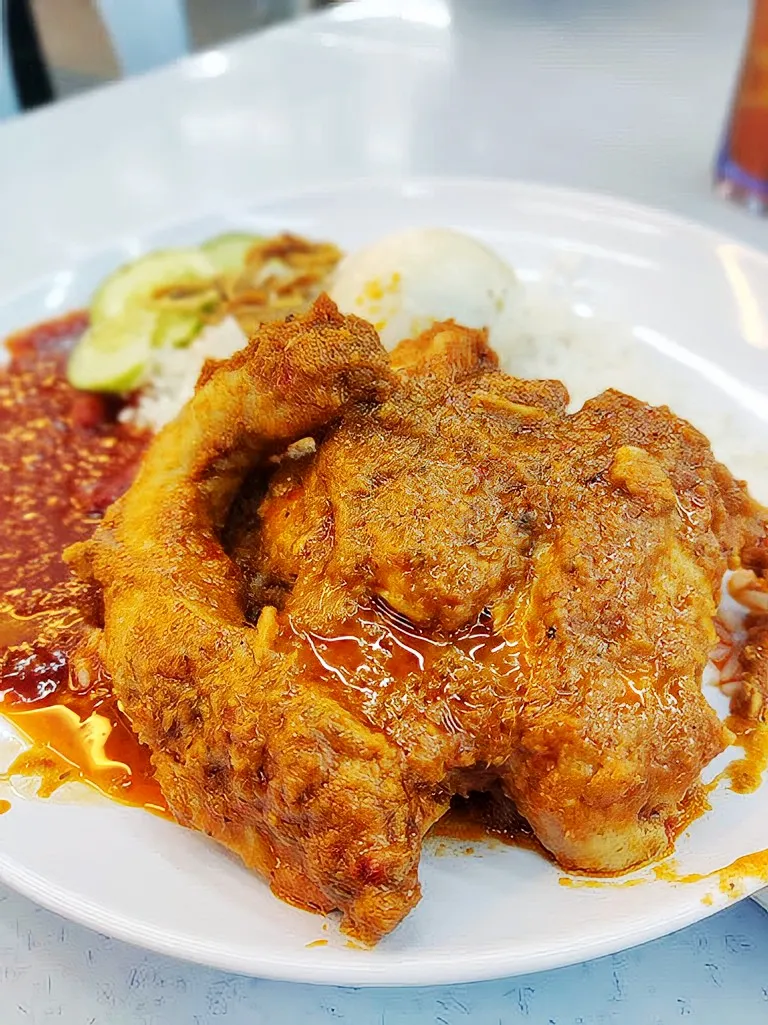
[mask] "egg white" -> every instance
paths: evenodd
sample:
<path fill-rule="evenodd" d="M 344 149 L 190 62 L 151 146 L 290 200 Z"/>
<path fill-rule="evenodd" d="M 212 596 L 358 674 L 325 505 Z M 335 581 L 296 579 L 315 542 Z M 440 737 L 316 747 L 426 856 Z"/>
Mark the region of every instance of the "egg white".
<path fill-rule="evenodd" d="M 363 317 L 375 326 L 385 346 L 391 348 L 404 338 L 414 337 L 437 321 L 451 319 L 468 327 L 489 329 L 491 343 L 497 342 L 506 329 L 522 291 L 513 270 L 493 251 L 465 234 L 445 228 L 414 228 L 388 236 L 345 257 L 336 270 L 329 292 L 342 312 Z"/>

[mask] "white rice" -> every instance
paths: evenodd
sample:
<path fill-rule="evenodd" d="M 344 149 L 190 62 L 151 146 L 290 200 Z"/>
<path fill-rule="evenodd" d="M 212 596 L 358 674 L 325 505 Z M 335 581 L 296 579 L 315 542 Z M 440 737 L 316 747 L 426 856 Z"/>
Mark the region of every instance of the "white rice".
<path fill-rule="evenodd" d="M 227 317 L 218 324 L 207 326 L 187 348 L 171 348 L 155 350 L 148 372 L 147 382 L 142 389 L 136 404 L 127 407 L 120 413 L 120 419 L 156 431 L 176 416 L 183 406 L 193 395 L 196 383 L 205 362 L 210 359 L 227 359 L 246 344 L 248 340 L 235 318 Z"/>
<path fill-rule="evenodd" d="M 549 280 L 524 285 L 524 299 L 517 313 L 515 330 L 505 339 L 494 338 L 505 371 L 524 378 L 556 378 L 566 383 L 571 399 L 571 409 L 578 409 L 586 400 L 611 387 L 654 405 L 666 405 L 706 435 L 716 455 L 737 478 L 746 480 L 754 497 L 768 505 L 768 449 L 765 423 L 710 380 L 653 345 L 655 335 L 649 330 L 638 337 L 628 326 L 595 316 L 586 305 L 574 303 L 572 293 Z"/>

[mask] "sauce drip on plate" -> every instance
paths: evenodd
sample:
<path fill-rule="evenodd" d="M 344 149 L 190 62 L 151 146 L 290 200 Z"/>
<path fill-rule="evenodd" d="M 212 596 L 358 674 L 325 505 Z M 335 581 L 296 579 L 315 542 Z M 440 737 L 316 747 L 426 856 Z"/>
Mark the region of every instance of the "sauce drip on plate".
<path fill-rule="evenodd" d="M 747 794 L 756 791 L 761 784 L 764 771 L 768 765 L 768 724 L 752 721 L 732 714 L 726 720 L 726 724 L 735 736 L 734 745 L 743 748 L 744 756 L 730 763 L 724 771 L 724 776 L 729 780 L 731 789 L 740 794 Z"/>
<path fill-rule="evenodd" d="M 118 403 L 73 390 L 64 377 L 67 354 L 87 324 L 87 314 L 76 313 L 16 335 L 7 342 L 11 362 L 0 371 L 0 518 L 5 536 L 0 551 L 0 710 L 32 743 L 4 773 L 6 778 L 22 775 L 40 777 L 40 796 L 47 796 L 68 781 L 87 782 L 110 797 L 161 812 L 167 808 L 151 771 L 148 751 L 138 742 L 111 692 L 110 681 L 95 659 L 88 668 L 72 656 L 88 629 L 82 611 L 92 601 L 87 587 L 70 573 L 61 556 L 65 546 L 88 537 L 102 513 L 130 482 L 149 436 L 117 421 Z"/>

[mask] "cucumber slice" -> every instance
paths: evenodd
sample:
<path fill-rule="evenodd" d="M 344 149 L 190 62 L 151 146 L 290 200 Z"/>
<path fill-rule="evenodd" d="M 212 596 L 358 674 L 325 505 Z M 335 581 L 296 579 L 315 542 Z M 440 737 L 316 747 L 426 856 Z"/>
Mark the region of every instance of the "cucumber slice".
<path fill-rule="evenodd" d="M 248 252 L 254 244 L 263 240 L 263 236 L 259 236 L 242 233 L 226 233 L 212 238 L 203 243 L 201 247 L 202 252 L 211 260 L 219 274 L 225 275 L 236 274 L 242 270 Z"/>
<path fill-rule="evenodd" d="M 190 248 L 184 249 L 179 248 L 152 252 L 117 270 L 102 284 L 93 297 L 90 308 L 91 320 L 95 324 L 121 316 L 129 306 L 147 302 L 156 290 L 165 286 L 201 282 L 211 279 L 217 273 L 212 261 L 199 249 Z"/>
<path fill-rule="evenodd" d="M 118 393 L 130 392 L 142 383 L 151 353 L 153 336 L 157 326 L 157 315 L 138 307 L 129 309 L 121 316 L 102 323 L 93 324 L 85 333 L 72 352 L 67 365 L 67 377 L 71 385 L 79 390 Z"/>
<path fill-rule="evenodd" d="M 153 347 L 157 348 L 178 347 L 185 347 L 189 345 L 201 330 L 204 322 L 195 314 L 183 314 L 166 311 L 159 314 L 152 340 Z"/>

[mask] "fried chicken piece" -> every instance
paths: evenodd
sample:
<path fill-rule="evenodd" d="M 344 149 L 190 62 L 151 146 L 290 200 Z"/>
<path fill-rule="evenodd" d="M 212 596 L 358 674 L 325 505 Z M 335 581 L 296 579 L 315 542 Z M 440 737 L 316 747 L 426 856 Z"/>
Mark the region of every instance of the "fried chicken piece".
<path fill-rule="evenodd" d="M 704 436 L 669 412 L 609 391 L 572 416 L 565 415 L 566 394 L 557 383 L 513 380 L 500 373 L 481 333 L 443 326 L 392 353 L 402 383 L 380 407 L 344 418 L 314 453 L 277 471 L 260 511 L 260 585 L 283 588 L 285 610 L 296 627 L 319 638 L 355 633 L 355 610 L 374 596 L 409 622 L 448 639 L 487 609 L 510 650 L 483 664 L 445 646 L 439 660 L 405 668 L 405 680 L 391 679 L 393 658 L 372 654 L 352 666 L 371 695 L 362 703 L 367 718 L 397 742 L 432 783 L 448 779 L 460 791 L 459 770 L 470 775 L 491 766 L 542 842 L 565 866 L 590 871 L 617 872 L 664 853 L 675 833 L 681 802 L 705 766 L 731 739 L 701 693 L 700 677 L 716 639 L 712 621 L 728 559 L 761 530 L 759 509 L 714 457 Z M 336 695 L 359 705 L 351 684 Z M 333 664 L 334 645 L 324 645 L 322 661 Z M 368 611 L 369 646 L 379 643 Z"/>
<path fill-rule="evenodd" d="M 218 535 L 245 473 L 275 452 L 335 418 L 347 407 L 379 400 L 391 386 L 387 358 L 371 326 L 356 318 L 342 318 L 329 300 L 320 300 L 306 318 L 263 327 L 245 351 L 211 372 L 182 413 L 155 438 L 132 488 L 109 510 L 92 541 L 69 548 L 66 557 L 80 575 L 102 585 L 104 601 L 103 655 L 118 694 L 141 740 L 151 748 L 157 777 L 177 820 L 215 836 L 270 879 L 275 892 L 291 902 L 324 910 L 342 908 L 348 928 L 363 938 L 375 938 L 392 928 L 418 899 L 417 867 L 424 819 L 431 815 L 411 788 L 405 757 L 394 744 L 301 677 L 295 656 L 278 657 L 272 649 L 276 627 L 274 610 L 265 607 L 255 628 L 245 620 L 243 577 L 222 548 Z"/>
<path fill-rule="evenodd" d="M 759 527 L 757 509 L 737 482 L 713 459 L 707 439 L 664 409 L 655 409 L 612 391 L 589 402 L 553 438 L 548 488 L 552 525 L 533 553 L 533 574 L 524 595 L 515 596 L 504 632 L 518 639 L 527 667 L 518 724 L 518 742 L 511 756 L 507 788 L 541 841 L 565 867 L 598 872 L 619 871 L 664 854 L 675 835 L 680 804 L 702 769 L 731 739 L 701 693 L 701 675 L 716 638 L 712 624 L 728 559 Z"/>
<path fill-rule="evenodd" d="M 566 390 L 557 382 L 515 380 L 500 373 L 484 333 L 444 323 L 386 356 L 369 326 L 339 313 L 323 298 L 307 318 L 262 328 L 245 353 L 207 372 L 190 404 L 153 442 L 135 485 L 110 511 L 91 542 L 70 549 L 69 561 L 104 590 L 103 655 L 118 695 L 153 757 L 159 781 L 178 820 L 211 834 L 268 877 L 276 894 L 303 906 L 342 909 L 344 929 L 371 942 L 393 928 L 418 899 L 417 865 L 423 836 L 456 794 L 502 788 L 562 864 L 591 870 L 618 871 L 662 852 L 674 831 L 680 801 L 729 737 L 701 694 L 700 675 L 712 642 L 716 594 L 728 560 L 759 536 L 761 511 L 712 455 L 704 437 L 671 414 L 610 391 L 568 417 Z"/>
<path fill-rule="evenodd" d="M 440 324 L 392 353 L 393 365 L 401 370 L 399 386 L 379 408 L 346 416 L 342 424 L 323 440 L 316 455 L 299 465 L 289 464 L 275 476 L 261 518 L 266 576 L 291 587 L 291 616 L 305 628 L 320 630 L 353 614 L 359 603 L 374 593 L 418 626 L 450 632 L 471 621 L 522 578 L 530 548 L 532 524 L 540 514 L 530 496 L 540 467 L 527 465 L 509 452 L 509 438 L 539 430 L 544 420 L 563 416 L 568 395 L 562 383 L 516 380 L 500 374 L 484 333 Z"/>

